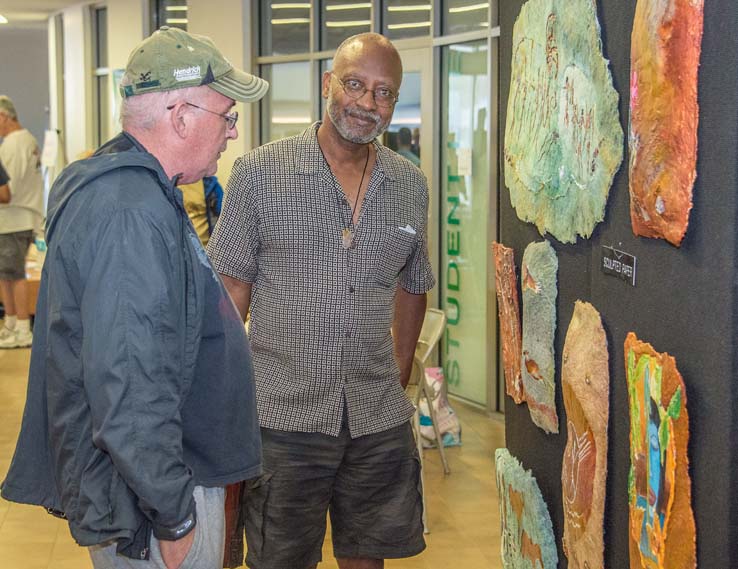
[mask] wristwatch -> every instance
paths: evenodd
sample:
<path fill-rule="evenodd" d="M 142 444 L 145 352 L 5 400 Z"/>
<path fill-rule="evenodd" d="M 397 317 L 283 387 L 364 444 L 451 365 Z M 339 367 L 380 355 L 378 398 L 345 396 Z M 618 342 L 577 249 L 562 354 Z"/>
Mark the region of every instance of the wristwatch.
<path fill-rule="evenodd" d="M 191 531 L 193 530 L 196 524 L 196 513 L 194 509 L 181 523 L 174 527 L 167 527 L 155 524 L 153 532 L 155 537 L 160 540 L 175 541 L 187 535 Z"/>

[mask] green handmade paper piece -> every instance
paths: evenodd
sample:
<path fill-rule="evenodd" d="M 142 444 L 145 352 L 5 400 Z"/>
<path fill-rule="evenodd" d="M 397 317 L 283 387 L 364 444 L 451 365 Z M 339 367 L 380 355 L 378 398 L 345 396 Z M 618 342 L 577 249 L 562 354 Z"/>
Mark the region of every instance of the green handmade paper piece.
<path fill-rule="evenodd" d="M 556 326 L 556 310 L 558 261 L 554 250 L 548 241 L 529 244 L 524 253 L 521 268 L 521 285 L 523 301 L 523 330 L 521 364 L 523 387 L 532 420 L 538 426 L 548 433 L 559 433 L 558 418 L 555 405 L 555 380 L 554 337 Z"/>
<path fill-rule="evenodd" d="M 576 236 L 589 237 L 597 223 L 603 220 L 608 193 L 623 156 L 623 133 L 618 114 L 618 95 L 613 86 L 607 60 L 603 57 L 595 0 L 529 0 L 522 8 L 513 30 L 512 74 L 508 103 L 504 153 L 505 161 L 505 181 L 510 191 L 511 202 L 520 219 L 534 223 L 542 235 L 548 232 L 561 242 L 576 242 Z"/>
<path fill-rule="evenodd" d="M 504 448 L 500 448 L 495 451 L 496 475 L 500 511 L 501 529 L 501 555 L 504 569 L 556 569 L 558 561 L 557 552 L 550 515 L 537 483 L 530 470 L 524 470 L 520 462 Z"/>

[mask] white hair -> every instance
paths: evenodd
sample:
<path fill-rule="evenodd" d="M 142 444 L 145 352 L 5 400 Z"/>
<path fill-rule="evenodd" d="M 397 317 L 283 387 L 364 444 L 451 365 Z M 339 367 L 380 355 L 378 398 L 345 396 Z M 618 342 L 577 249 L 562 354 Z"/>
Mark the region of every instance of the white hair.
<path fill-rule="evenodd" d="M 0 95 L 0 113 L 4 114 L 13 120 L 17 120 L 18 118 L 16 110 L 12 100 L 8 96 L 4 95 Z"/>
<path fill-rule="evenodd" d="M 123 130 L 139 130 L 148 131 L 153 129 L 168 113 L 167 107 L 183 100 L 192 101 L 200 101 L 205 87 L 200 86 L 135 95 L 123 98 L 120 111 L 120 120 Z"/>

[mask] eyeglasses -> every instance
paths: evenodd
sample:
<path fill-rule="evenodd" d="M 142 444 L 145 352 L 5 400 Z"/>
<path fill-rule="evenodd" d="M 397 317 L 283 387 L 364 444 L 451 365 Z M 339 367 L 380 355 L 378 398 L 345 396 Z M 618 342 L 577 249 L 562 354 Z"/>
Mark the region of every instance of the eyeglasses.
<path fill-rule="evenodd" d="M 375 102 L 378 106 L 388 108 L 394 106 L 398 99 L 398 94 L 386 87 L 380 87 L 373 90 L 367 89 L 365 85 L 360 81 L 356 79 L 348 79 L 344 81 L 333 75 L 342 87 L 345 93 L 351 98 L 357 100 L 364 96 L 368 92 L 372 93 Z"/>
<path fill-rule="evenodd" d="M 226 121 L 229 130 L 233 129 L 236 125 L 239 117 L 238 112 L 235 111 L 231 113 L 220 113 L 206 109 L 202 107 L 189 102 L 185 102 L 186 105 L 190 106 L 221 117 Z M 171 105 L 166 107 L 167 110 L 171 110 L 177 105 Z"/>

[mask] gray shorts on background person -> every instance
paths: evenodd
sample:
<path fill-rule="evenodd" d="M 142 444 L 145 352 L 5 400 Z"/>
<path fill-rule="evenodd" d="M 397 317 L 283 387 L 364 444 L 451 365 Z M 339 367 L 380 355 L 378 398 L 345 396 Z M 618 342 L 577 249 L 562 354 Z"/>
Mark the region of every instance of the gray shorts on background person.
<path fill-rule="evenodd" d="M 26 278 L 25 267 L 25 259 L 29 248 L 33 240 L 33 232 L 29 230 L 11 233 L 0 234 L 0 280 L 15 281 Z"/>
<path fill-rule="evenodd" d="M 246 563 L 250 569 L 307 569 L 322 560 L 326 512 L 330 512 L 332 541 L 335 556 L 341 558 L 362 558 L 383 559 L 409 557 L 420 553 L 425 547 L 423 536 L 419 457 L 410 424 L 406 423 L 389 430 L 352 439 L 345 425 L 338 438 L 318 433 L 289 432 L 262 428 L 264 475 L 253 483 L 246 493 L 244 503 L 246 533 L 249 541 Z"/>
<path fill-rule="evenodd" d="M 196 504 L 197 520 L 193 545 L 179 569 L 218 569 L 222 568 L 225 531 L 224 511 L 225 493 L 224 488 L 207 488 L 196 486 L 193 493 Z M 116 554 L 116 543 L 89 547 L 94 569 L 167 569 L 161 557 L 158 540 L 151 536 L 150 560 L 136 560 Z"/>

